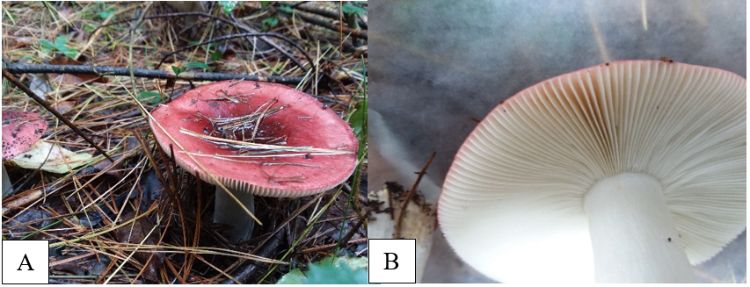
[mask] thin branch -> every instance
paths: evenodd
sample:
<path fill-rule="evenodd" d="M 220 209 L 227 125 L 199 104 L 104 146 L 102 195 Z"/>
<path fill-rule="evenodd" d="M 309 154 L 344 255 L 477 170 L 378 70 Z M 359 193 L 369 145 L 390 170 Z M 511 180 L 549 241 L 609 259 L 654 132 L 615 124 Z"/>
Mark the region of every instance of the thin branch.
<path fill-rule="evenodd" d="M 318 5 L 318 3 L 310 2 L 302 2 L 292 6 L 292 8 L 312 13 L 329 18 L 335 19 L 339 19 L 341 11 L 335 8 L 322 5 Z M 360 26 L 365 27 L 367 26 L 363 19 L 359 18 L 358 17 L 357 21 Z"/>
<path fill-rule="evenodd" d="M 426 173 L 427 169 L 436 156 L 436 152 L 433 152 L 430 157 L 428 161 L 424 164 L 419 172 L 417 172 L 418 175 L 416 180 L 409 191 L 406 195 L 402 205 L 400 209 L 399 217 L 396 224 L 394 238 L 397 239 L 401 239 L 401 228 L 403 220 L 405 216 L 406 209 L 411 200 L 416 193 L 417 188 L 422 178 Z"/>
<path fill-rule="evenodd" d="M 288 84 L 296 84 L 302 81 L 303 77 L 262 76 L 245 74 L 225 73 L 203 72 L 183 72 L 178 75 L 161 70 L 154 70 L 135 68 L 133 72 L 134 77 L 165 79 L 175 79 L 191 81 L 211 81 L 234 80 L 248 80 L 255 81 L 272 82 Z M 101 76 L 111 75 L 118 76 L 130 76 L 130 71 L 128 67 L 95 66 L 87 65 L 61 65 L 39 64 L 25 64 L 14 62 L 5 62 L 3 69 L 13 73 L 56 73 L 61 74 L 65 73 L 78 74 L 95 74 Z"/>
<path fill-rule="evenodd" d="M 336 244 L 338 248 L 343 248 L 355 234 L 359 231 L 360 227 L 364 224 L 365 220 L 361 218 L 360 218 L 358 222 L 354 225 L 346 235 L 341 238 L 337 244 Z"/>
<path fill-rule="evenodd" d="M 7 70 L 3 69 L 3 76 L 39 104 L 69 127 L 91 145 L 100 153 L 108 159 L 113 162 L 115 161 L 100 147 L 92 140 L 87 136 L 71 122 L 37 95 L 21 82 Z"/>
<path fill-rule="evenodd" d="M 368 239 L 369 238 L 356 238 L 358 239 L 354 239 L 340 242 L 341 243 L 335 243 L 317 246 L 312 247 L 300 250 L 300 253 L 311 253 L 316 252 L 325 251 L 329 249 L 341 247 L 345 247 L 345 245 L 354 244 L 366 243 Z"/>
<path fill-rule="evenodd" d="M 293 14 L 298 16 L 309 23 L 317 25 L 336 32 L 342 31 L 346 34 L 350 34 L 353 38 L 367 39 L 367 30 L 357 29 L 353 29 L 349 27 L 344 27 L 339 24 L 339 20 L 332 20 L 315 14 L 303 12 L 297 12 Z"/>
<path fill-rule="evenodd" d="M 266 242 L 256 256 L 268 258 L 272 257 L 276 251 L 281 242 L 283 233 L 276 233 L 271 239 L 271 241 Z M 234 274 L 234 278 L 243 283 L 246 281 L 255 273 L 259 266 L 259 262 L 252 262 L 239 271 Z M 231 280 L 227 280 L 222 284 L 230 284 L 233 282 Z"/>

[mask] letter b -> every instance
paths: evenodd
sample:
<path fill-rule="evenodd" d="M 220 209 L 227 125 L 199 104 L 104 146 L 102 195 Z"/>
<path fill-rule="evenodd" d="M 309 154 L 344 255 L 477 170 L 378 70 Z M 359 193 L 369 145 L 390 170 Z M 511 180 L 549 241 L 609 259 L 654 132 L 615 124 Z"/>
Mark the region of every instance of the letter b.
<path fill-rule="evenodd" d="M 385 270 L 393 270 L 397 269 L 399 265 L 397 261 L 398 257 L 399 256 L 395 253 L 385 252 L 386 260 L 386 265 L 384 269 Z M 392 262 L 394 266 L 391 268 L 390 269 L 391 264 Z M 393 257 L 392 261 L 391 258 L 391 254 Z"/>

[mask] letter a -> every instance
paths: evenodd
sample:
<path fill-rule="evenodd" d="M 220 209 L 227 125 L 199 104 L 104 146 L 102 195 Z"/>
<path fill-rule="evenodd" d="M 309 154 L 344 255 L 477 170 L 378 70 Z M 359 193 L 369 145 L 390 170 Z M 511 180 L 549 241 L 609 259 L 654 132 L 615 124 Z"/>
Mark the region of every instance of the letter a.
<path fill-rule="evenodd" d="M 21 263 L 18 268 L 17 271 L 22 271 L 22 266 L 26 265 L 28 269 L 28 271 L 32 271 L 34 270 L 31 265 L 29 260 L 26 254 L 24 254 L 24 256 L 21 262 Z"/>

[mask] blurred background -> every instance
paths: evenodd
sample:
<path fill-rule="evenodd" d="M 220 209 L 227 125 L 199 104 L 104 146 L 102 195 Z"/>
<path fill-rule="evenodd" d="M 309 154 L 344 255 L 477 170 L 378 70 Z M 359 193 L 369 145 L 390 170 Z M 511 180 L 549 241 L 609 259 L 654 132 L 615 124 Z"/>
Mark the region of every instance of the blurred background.
<path fill-rule="evenodd" d="M 746 3 L 738 0 L 720 1 L 604 1 L 582 0 L 548 1 L 535 0 L 513 1 L 373 1 L 369 2 L 370 27 L 369 106 L 369 189 L 380 189 L 386 181 L 396 181 L 408 186 L 416 179 L 415 174 L 434 151 L 438 154 L 420 184 L 420 189 L 428 202 L 436 203 L 443 180 L 460 145 L 477 124 L 497 104 L 526 87 L 557 75 L 610 61 L 629 59 L 659 59 L 665 57 L 679 62 L 715 67 L 746 76 Z M 492 281 L 461 263 L 437 230 L 423 282 L 488 282 Z M 713 259 L 696 267 L 699 280 L 705 282 L 746 282 L 746 237 L 744 232 Z"/>

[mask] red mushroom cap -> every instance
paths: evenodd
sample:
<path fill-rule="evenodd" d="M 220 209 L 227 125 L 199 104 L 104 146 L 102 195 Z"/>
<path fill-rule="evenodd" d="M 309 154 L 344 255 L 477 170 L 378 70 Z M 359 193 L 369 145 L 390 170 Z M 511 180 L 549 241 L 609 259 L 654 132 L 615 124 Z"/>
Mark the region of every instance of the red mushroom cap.
<path fill-rule="evenodd" d="M 172 144 L 176 163 L 191 173 L 203 173 L 186 152 L 191 153 L 196 161 L 217 179 L 230 188 L 263 196 L 280 197 L 300 197 L 329 190 L 347 179 L 352 173 L 356 165 L 357 141 L 349 125 L 334 112 L 326 108 L 312 96 L 285 86 L 271 83 L 225 81 L 206 85 L 191 90 L 168 104 L 157 107 L 152 113 L 153 118 L 150 124 L 157 140 L 164 151 L 169 151 Z M 274 106 L 284 106 L 282 110 L 264 118 L 259 131 L 274 137 L 286 136 L 286 146 L 308 146 L 317 148 L 346 151 L 346 154 L 285 157 L 244 158 L 228 160 L 207 156 L 195 156 L 196 154 L 211 155 L 238 155 L 237 151 L 221 148 L 213 143 L 182 133 L 181 128 L 200 135 L 212 130 L 211 124 L 207 118 L 224 118 L 241 116 L 253 113 L 262 105 L 274 99 L 278 100 Z M 183 153 L 154 121 L 158 122 L 185 149 Z M 200 176 L 205 180 L 210 180 L 209 176 Z"/>
<path fill-rule="evenodd" d="M 41 118 L 39 114 L 33 112 L 9 111 L 2 111 L 2 147 L 3 159 L 9 159 L 27 151 L 31 146 L 39 140 L 47 129 L 47 122 Z"/>

